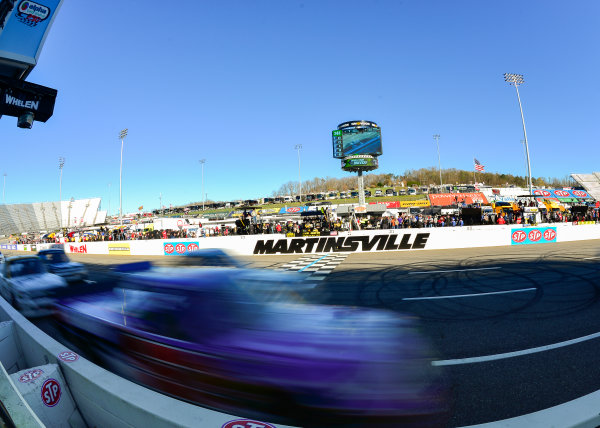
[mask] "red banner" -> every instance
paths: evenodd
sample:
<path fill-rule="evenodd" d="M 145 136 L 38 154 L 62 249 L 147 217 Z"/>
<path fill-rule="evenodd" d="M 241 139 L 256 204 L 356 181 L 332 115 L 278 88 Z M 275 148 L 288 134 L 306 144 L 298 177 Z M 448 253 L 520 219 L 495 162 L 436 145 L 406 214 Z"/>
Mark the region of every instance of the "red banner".
<path fill-rule="evenodd" d="M 400 202 L 398 201 L 383 201 L 381 202 L 369 202 L 369 204 L 382 204 L 386 205 L 386 208 L 400 208 Z"/>
<path fill-rule="evenodd" d="M 469 204 L 479 203 L 484 204 L 489 204 L 484 194 L 479 192 L 473 193 L 449 193 L 433 194 L 429 194 L 429 199 L 432 206 L 447 206 L 456 205 L 464 203 Z"/>

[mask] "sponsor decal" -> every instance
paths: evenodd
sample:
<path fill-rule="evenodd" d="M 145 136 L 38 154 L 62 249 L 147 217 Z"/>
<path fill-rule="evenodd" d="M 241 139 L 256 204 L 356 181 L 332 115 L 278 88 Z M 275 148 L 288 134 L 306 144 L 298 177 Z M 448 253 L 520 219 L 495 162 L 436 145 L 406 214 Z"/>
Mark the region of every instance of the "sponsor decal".
<path fill-rule="evenodd" d="M 126 243 L 121 243 L 123 244 L 108 244 L 108 249 L 109 255 L 130 255 L 130 244 Z"/>
<path fill-rule="evenodd" d="M 19 382 L 23 383 L 27 383 L 33 381 L 38 378 L 44 373 L 43 370 L 39 369 L 35 369 L 24 372 L 19 378 Z"/>
<path fill-rule="evenodd" d="M 47 19 L 50 14 L 50 9 L 43 5 L 35 2 L 24 0 L 20 2 L 15 15 L 18 20 L 23 23 L 34 28 L 38 23 Z"/>
<path fill-rule="evenodd" d="M 5 94 L 5 104 L 20 107 L 25 109 L 38 111 L 39 107 L 39 101 L 33 101 L 29 100 L 25 101 L 17 98 L 8 94 Z"/>
<path fill-rule="evenodd" d="M 79 359 L 79 355 L 72 351 L 63 351 L 56 356 L 62 361 L 69 363 L 77 361 Z"/>
<path fill-rule="evenodd" d="M 184 255 L 199 249 L 199 242 L 168 242 L 163 244 L 164 255 Z"/>
<path fill-rule="evenodd" d="M 571 194 L 567 191 L 563 190 L 555 190 L 554 193 L 556 196 L 561 197 L 569 197 L 570 195 Z"/>
<path fill-rule="evenodd" d="M 6 244 L 1 244 L 0 247 L 0 249 L 8 249 L 8 245 Z"/>
<path fill-rule="evenodd" d="M 301 211 L 301 208 L 299 207 L 291 207 L 287 209 L 286 212 L 291 213 L 297 213 Z"/>
<path fill-rule="evenodd" d="M 430 234 L 428 233 L 418 233 L 416 234 L 383 234 L 368 236 L 324 237 L 315 237 L 283 239 L 258 240 L 254 249 L 254 254 L 293 254 L 298 253 L 303 254 L 337 252 L 358 252 L 404 250 L 417 249 L 424 249 Z"/>
<path fill-rule="evenodd" d="M 579 198 L 587 198 L 590 196 L 584 191 L 579 190 L 575 190 L 571 192 L 573 195 Z"/>
<path fill-rule="evenodd" d="M 225 423 L 221 428 L 277 428 L 273 425 L 268 423 L 245 419 L 239 419 L 231 421 Z"/>
<path fill-rule="evenodd" d="M 61 395 L 61 388 L 59 382 L 56 380 L 51 378 L 44 382 L 41 388 L 41 397 L 44 404 L 49 407 L 53 407 L 57 405 L 60 399 Z"/>
<path fill-rule="evenodd" d="M 86 253 L 87 255 L 87 246 L 85 245 L 79 245 L 81 246 L 73 245 L 69 245 L 69 251 L 72 253 Z"/>
<path fill-rule="evenodd" d="M 539 195 L 547 197 L 551 196 L 551 192 L 546 190 L 545 190 L 538 189 L 533 192 L 535 195 Z"/>
<path fill-rule="evenodd" d="M 535 227 L 537 228 L 517 229 L 511 229 L 511 245 L 537 244 L 542 243 L 556 242 L 557 235 L 557 231 L 556 227 Z"/>

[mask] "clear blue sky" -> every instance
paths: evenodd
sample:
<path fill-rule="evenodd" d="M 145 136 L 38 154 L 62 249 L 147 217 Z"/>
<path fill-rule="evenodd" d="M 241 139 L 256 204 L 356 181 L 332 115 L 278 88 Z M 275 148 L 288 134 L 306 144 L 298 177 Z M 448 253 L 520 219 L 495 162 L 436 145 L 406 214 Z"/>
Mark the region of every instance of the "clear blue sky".
<path fill-rule="evenodd" d="M 401 173 L 407 169 L 438 165 L 433 134 L 440 134 L 442 167 L 472 170 L 475 156 L 491 171 L 525 175 L 521 120 L 514 88 L 503 82 L 503 72 L 520 73 L 526 77 L 521 90 L 534 176 L 557 177 L 600 170 L 597 123 L 600 117 L 600 3 L 594 0 L 571 2 L 557 1 L 497 2 L 467 1 L 343 1 L 315 0 L 159 1 L 117 1 L 87 2 L 65 0 L 47 39 L 38 64 L 27 80 L 59 90 L 54 115 L 47 123 L 36 122 L 32 130 L 17 129 L 15 117 L 0 119 L 1 172 L 7 172 L 6 203 L 58 200 L 59 190 L 58 156 L 64 156 L 63 198 L 103 197 L 103 208 L 118 209 L 120 144 L 117 135 L 122 128 L 130 128 L 124 149 L 123 211 L 158 208 L 160 192 L 166 206 L 201 200 L 201 158 L 205 158 L 205 187 L 209 199 L 227 200 L 268 196 L 284 182 L 297 179 L 296 144 L 302 144 L 302 177 L 343 176 L 339 160 L 332 159 L 331 132 L 340 122 L 357 119 L 375 120 L 382 127 L 383 149 L 379 172 Z"/>

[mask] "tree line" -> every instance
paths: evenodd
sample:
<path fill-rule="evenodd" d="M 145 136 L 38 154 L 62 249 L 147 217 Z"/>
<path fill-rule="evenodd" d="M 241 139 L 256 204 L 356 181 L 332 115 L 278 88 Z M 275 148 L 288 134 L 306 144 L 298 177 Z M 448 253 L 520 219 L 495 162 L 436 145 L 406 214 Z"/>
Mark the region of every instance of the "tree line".
<path fill-rule="evenodd" d="M 397 175 L 389 173 L 377 174 L 373 173 L 364 175 L 365 188 L 380 187 L 378 188 L 397 187 L 430 186 L 440 184 L 439 170 L 434 167 L 407 170 L 402 174 Z M 354 175 L 340 178 L 328 177 L 317 177 L 302 181 L 302 194 L 309 194 L 333 191 L 339 191 L 357 190 L 357 177 Z M 527 177 L 503 173 L 485 172 L 476 172 L 476 182 L 491 186 L 504 187 L 512 185 L 519 187 L 527 187 Z M 473 171 L 462 170 L 453 168 L 442 169 L 442 180 L 444 184 L 473 184 Z M 533 186 L 543 186 L 555 188 L 572 187 L 576 183 L 568 175 L 562 178 L 548 177 L 532 177 Z M 288 181 L 272 192 L 272 196 L 294 195 L 298 193 L 298 181 Z"/>

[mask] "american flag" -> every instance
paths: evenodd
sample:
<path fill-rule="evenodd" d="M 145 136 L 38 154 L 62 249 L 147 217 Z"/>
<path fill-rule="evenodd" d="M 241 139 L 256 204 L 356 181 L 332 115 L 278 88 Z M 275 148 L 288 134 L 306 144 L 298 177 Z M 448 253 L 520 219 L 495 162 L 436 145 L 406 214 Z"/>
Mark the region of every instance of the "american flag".
<path fill-rule="evenodd" d="M 482 165 L 475 157 L 474 159 L 474 167 L 476 171 L 483 172 L 484 170 L 484 165 Z"/>

